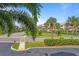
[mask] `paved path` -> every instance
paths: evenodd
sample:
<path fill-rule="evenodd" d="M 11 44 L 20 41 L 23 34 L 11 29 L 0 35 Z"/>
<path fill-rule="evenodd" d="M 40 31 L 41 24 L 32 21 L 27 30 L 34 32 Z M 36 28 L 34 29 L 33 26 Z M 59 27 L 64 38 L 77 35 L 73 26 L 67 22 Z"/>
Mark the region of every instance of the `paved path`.
<path fill-rule="evenodd" d="M 0 56 L 47 56 L 45 55 L 51 56 L 49 55 L 54 56 L 79 56 L 79 48 L 78 47 L 76 48 L 34 48 L 27 50 L 29 51 L 20 52 L 12 51 L 10 48 L 13 43 L 0 43 Z"/>
<path fill-rule="evenodd" d="M 39 56 L 50 55 L 54 56 L 52 55 L 58 55 L 56 56 L 61 55 L 61 56 L 64 55 L 71 55 L 69 54 L 74 55 L 78 55 L 79 57 L 79 48 L 39 48 L 31 49 L 27 51 L 21 52 L 12 51 L 10 48 L 14 41 L 21 41 L 21 40 L 25 39 L 23 36 L 25 33 L 23 32 L 18 32 L 20 33 L 16 33 L 12 34 L 9 38 L 5 35 L 7 34 L 4 35 L 1 35 L 0 38 L 0 56 Z M 26 41 L 31 42 L 32 42 L 32 38 L 30 37 L 26 37 L 26 40 Z M 36 41 L 42 41 L 46 38 L 42 38 L 38 37 L 40 38 L 36 38 Z"/>
<path fill-rule="evenodd" d="M 6 33 L 5 35 L 1 35 L 0 38 L 0 42 L 4 42 L 7 43 L 5 42 L 9 43 L 13 43 L 15 41 L 19 42 L 20 41 L 24 41 L 24 40 L 28 42 L 32 42 L 33 41 L 31 37 L 26 37 L 28 36 L 24 37 L 24 34 L 26 33 L 22 32 L 17 32 L 19 33 L 14 33 L 9 37 L 7 37 Z M 38 37 L 37 36 L 36 41 L 44 41 L 45 38 Z"/>
<path fill-rule="evenodd" d="M 4 35 L 0 35 L 0 42 L 4 42 L 7 43 L 5 42 L 9 43 L 13 43 L 15 41 L 19 42 L 20 41 L 24 41 L 25 40 L 27 42 L 32 42 L 33 41 L 31 37 L 26 36 L 26 39 L 24 36 L 25 33 L 23 32 L 19 32 L 11 34 L 10 38 L 9 36 L 8 38 L 6 34 Z M 79 39 L 79 35 L 74 36 L 72 35 L 63 35 L 61 36 L 67 39 L 71 38 L 76 39 L 74 38 Z M 45 38 L 46 39 L 49 37 L 37 37 L 36 40 L 37 41 L 43 42 Z M 50 36 L 49 38 L 51 38 Z M 57 38 L 56 36 L 55 38 Z"/>

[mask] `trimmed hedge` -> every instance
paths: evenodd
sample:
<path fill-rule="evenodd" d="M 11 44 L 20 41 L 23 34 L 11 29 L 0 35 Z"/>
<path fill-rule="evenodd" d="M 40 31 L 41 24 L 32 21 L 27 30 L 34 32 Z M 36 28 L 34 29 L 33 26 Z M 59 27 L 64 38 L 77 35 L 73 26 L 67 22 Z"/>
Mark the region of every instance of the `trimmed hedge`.
<path fill-rule="evenodd" d="M 44 42 L 45 45 L 48 46 L 54 46 L 59 45 L 57 46 L 66 45 L 79 45 L 79 39 L 45 39 Z"/>

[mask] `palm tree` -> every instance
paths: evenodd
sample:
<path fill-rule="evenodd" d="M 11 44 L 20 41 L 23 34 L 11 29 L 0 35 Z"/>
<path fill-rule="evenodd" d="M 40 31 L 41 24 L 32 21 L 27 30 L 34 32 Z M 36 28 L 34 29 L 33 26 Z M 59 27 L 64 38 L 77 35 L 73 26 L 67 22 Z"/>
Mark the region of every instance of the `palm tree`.
<path fill-rule="evenodd" d="M 46 29 L 51 32 L 52 36 L 52 39 L 56 31 L 56 25 L 57 21 L 56 18 L 52 17 L 49 17 L 49 18 L 44 25 L 48 28 Z"/>
<path fill-rule="evenodd" d="M 11 16 L 9 11 L 0 11 L 0 26 L 3 31 L 9 34 L 8 35 L 8 36 L 13 32 L 14 28 L 13 17 Z"/>
<path fill-rule="evenodd" d="M 19 21 L 17 22 L 21 23 L 21 26 L 22 24 L 25 28 L 25 32 L 27 28 L 31 33 L 33 40 L 35 39 L 36 35 L 36 26 L 33 19 L 31 18 L 33 17 L 29 17 L 31 16 L 26 13 L 20 12 L 12 12 L 4 11 L 2 12 L 1 10 L 0 15 L 0 25 L 1 29 L 7 33 L 8 33 L 8 36 L 11 34 L 14 29 L 14 24 L 15 26 L 14 21 Z M 23 42 L 24 44 L 26 43 L 24 42 Z M 25 49 L 24 47 L 23 49 Z M 16 18 L 16 16 L 17 16 L 17 17 Z M 20 42 L 20 44 L 21 44 L 21 43 Z"/>
<path fill-rule="evenodd" d="M 21 7 L 25 7 L 32 15 L 33 19 L 34 19 L 36 24 L 37 24 L 38 18 L 40 15 L 40 8 L 42 7 L 41 4 L 37 3 L 1 3 L 0 6 L 2 8 L 10 7 L 14 8 Z"/>
<path fill-rule="evenodd" d="M 77 28 L 79 23 L 79 18 L 75 16 L 71 16 L 73 17 L 68 17 L 67 23 L 70 24 L 72 30 L 72 34 L 74 34 L 74 31 L 78 29 Z"/>
<path fill-rule="evenodd" d="M 72 24 L 72 29 L 75 30 L 76 30 L 79 23 L 79 18 L 74 16 L 70 17 L 68 17 L 67 24 L 68 22 L 71 26 Z"/>
<path fill-rule="evenodd" d="M 24 7 L 28 9 L 26 10 L 29 10 L 32 16 L 32 20 L 33 19 L 35 24 L 37 25 L 38 18 L 40 15 L 40 9 L 41 5 L 38 3 L 33 4 L 35 3 L 24 3 L 26 4 L 22 3 L 23 4 L 17 3 L 4 3 L 6 4 L 2 3 L 0 5 L 1 10 L 2 9 L 4 9 L 8 7 L 12 7 L 12 9 L 19 7 Z M 35 33 L 32 33 L 34 42 L 35 40 L 36 35 L 34 36 Z"/>
<path fill-rule="evenodd" d="M 55 27 L 57 21 L 56 18 L 52 17 L 51 17 L 46 21 L 45 25 L 49 27 L 48 28 L 52 29 L 52 30 L 56 29 L 56 25 Z"/>
<path fill-rule="evenodd" d="M 34 42 L 35 40 L 35 39 L 37 31 L 36 24 L 38 19 L 38 15 L 40 15 L 39 10 L 40 10 L 39 7 L 40 4 L 36 4 L 36 7 L 34 3 L 34 7 L 33 4 L 0 4 L 1 9 L 0 12 L 0 25 L 2 30 L 3 28 L 3 32 L 4 30 L 7 34 L 8 32 L 8 37 L 10 35 L 15 27 L 14 28 L 14 24 L 15 26 L 14 21 L 19 21 L 17 22 L 23 24 L 21 25 L 25 27 L 25 32 L 27 28 L 31 33 L 33 40 Z M 8 11 L 4 8 L 10 7 L 15 8 L 17 8 L 17 6 L 27 7 L 27 9 L 31 12 L 32 16 L 32 18 L 27 12 L 13 11 Z M 13 10 L 13 9 L 12 8 L 12 10 Z M 24 43 L 25 43 L 25 42 L 24 41 Z"/>

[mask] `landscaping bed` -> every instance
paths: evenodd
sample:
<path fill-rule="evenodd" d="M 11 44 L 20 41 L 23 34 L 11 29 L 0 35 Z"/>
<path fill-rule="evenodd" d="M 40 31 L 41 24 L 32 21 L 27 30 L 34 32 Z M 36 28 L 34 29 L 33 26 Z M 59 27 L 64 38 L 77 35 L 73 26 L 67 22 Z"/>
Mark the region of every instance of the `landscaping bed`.
<path fill-rule="evenodd" d="M 68 46 L 79 45 L 79 39 L 45 39 L 44 42 L 25 42 L 25 49 L 29 48 L 38 47 L 47 47 L 50 46 L 48 47 L 53 46 Z M 19 43 L 16 43 L 11 46 L 15 49 L 18 49 L 19 47 Z"/>
<path fill-rule="evenodd" d="M 12 45 L 13 48 L 18 49 L 19 47 L 19 43 L 16 43 Z"/>
<path fill-rule="evenodd" d="M 68 45 L 79 45 L 79 39 L 45 39 L 44 42 L 46 46 L 55 46 Z"/>
<path fill-rule="evenodd" d="M 44 46 L 44 42 L 25 42 L 25 49 L 35 47 L 43 47 Z M 12 45 L 12 48 L 17 49 L 19 48 L 19 43 L 16 43 Z"/>

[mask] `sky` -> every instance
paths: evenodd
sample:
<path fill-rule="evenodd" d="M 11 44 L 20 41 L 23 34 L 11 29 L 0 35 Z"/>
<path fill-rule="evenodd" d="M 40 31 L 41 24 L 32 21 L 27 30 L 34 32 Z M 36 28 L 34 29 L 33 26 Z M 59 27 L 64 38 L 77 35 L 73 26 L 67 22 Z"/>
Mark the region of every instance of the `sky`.
<path fill-rule="evenodd" d="M 42 6 L 43 7 L 39 10 L 41 10 L 40 14 L 40 18 L 38 18 L 38 25 L 40 25 L 44 23 L 48 20 L 49 17 L 54 17 L 58 20 L 56 21 L 62 24 L 64 24 L 69 16 L 74 16 L 79 17 L 79 3 L 45 3 L 41 4 Z M 21 10 L 27 10 L 24 8 L 18 8 Z"/>

